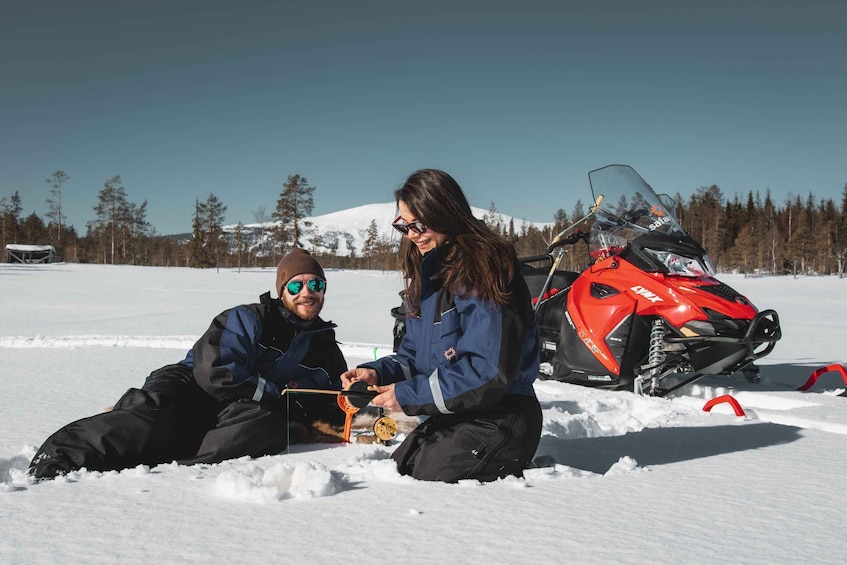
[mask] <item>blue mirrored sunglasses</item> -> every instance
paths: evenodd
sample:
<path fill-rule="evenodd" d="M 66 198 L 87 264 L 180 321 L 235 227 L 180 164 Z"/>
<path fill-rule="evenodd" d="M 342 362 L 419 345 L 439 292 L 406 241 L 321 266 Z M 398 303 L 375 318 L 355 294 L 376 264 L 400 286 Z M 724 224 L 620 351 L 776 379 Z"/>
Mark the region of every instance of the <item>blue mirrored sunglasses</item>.
<path fill-rule="evenodd" d="M 287 283 L 286 288 L 291 295 L 296 295 L 300 293 L 305 285 L 313 292 L 323 292 L 326 288 L 326 281 L 319 278 L 314 278 L 305 282 L 303 281 L 291 281 Z"/>
<path fill-rule="evenodd" d="M 426 226 L 421 222 L 416 220 L 416 221 L 406 223 L 402 221 L 402 219 L 399 215 L 392 224 L 394 228 L 404 235 L 408 233 L 410 229 L 415 232 L 419 234 L 423 234 L 427 230 L 427 226 Z"/>

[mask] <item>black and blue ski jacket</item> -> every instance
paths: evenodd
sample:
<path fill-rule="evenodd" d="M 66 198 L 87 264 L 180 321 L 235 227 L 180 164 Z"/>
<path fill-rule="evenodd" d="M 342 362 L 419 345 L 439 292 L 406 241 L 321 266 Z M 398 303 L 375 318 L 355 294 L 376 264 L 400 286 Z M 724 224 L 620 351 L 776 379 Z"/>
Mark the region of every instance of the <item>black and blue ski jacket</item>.
<path fill-rule="evenodd" d="M 271 402 L 278 399 L 283 388 L 315 388 L 341 390 L 340 374 L 347 370 L 346 362 L 336 342 L 334 329 L 336 325 L 318 318 L 306 328 L 284 307 L 279 299 L 273 299 L 266 292 L 257 304 L 241 305 L 222 312 L 212 322 L 208 330 L 194 345 L 181 364 L 192 368 L 194 379 L 205 392 L 221 401 L 230 402 L 240 399 Z"/>
<path fill-rule="evenodd" d="M 441 249 L 436 248 L 425 255 L 421 265 L 421 294 L 420 317 L 406 317 L 406 333 L 395 355 L 361 365 L 375 369 L 380 377 L 380 384 L 395 383 L 395 396 L 407 415 L 428 415 L 482 412 L 493 407 L 507 394 L 535 396 L 533 385 L 539 371 L 539 334 L 528 290 L 515 262 L 515 275 L 508 288 L 511 300 L 502 306 L 472 297 L 455 296 L 436 283 L 441 266 Z"/>

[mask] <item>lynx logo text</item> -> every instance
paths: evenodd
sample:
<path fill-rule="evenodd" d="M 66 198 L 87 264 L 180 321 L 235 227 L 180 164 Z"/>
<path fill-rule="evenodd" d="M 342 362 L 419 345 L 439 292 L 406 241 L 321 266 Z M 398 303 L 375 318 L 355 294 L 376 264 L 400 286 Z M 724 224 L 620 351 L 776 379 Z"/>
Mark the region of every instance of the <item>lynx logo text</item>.
<path fill-rule="evenodd" d="M 630 288 L 631 291 L 653 303 L 660 302 L 664 300 L 650 291 L 639 285 L 636 286 Z"/>

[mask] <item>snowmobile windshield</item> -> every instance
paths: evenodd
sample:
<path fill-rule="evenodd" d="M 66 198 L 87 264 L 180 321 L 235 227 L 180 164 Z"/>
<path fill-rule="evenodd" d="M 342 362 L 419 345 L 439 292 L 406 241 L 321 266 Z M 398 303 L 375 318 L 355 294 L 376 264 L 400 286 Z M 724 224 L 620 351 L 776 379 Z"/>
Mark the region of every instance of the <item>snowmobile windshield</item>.
<path fill-rule="evenodd" d="M 627 165 L 610 165 L 588 173 L 594 201 L 602 195 L 604 199 L 595 214 L 595 221 L 591 228 L 590 239 L 590 250 L 592 257 L 596 260 L 620 253 L 635 237 L 647 234 L 660 234 L 680 236 L 687 235 L 675 217 L 675 202 L 666 195 L 658 196 L 636 171 Z"/>

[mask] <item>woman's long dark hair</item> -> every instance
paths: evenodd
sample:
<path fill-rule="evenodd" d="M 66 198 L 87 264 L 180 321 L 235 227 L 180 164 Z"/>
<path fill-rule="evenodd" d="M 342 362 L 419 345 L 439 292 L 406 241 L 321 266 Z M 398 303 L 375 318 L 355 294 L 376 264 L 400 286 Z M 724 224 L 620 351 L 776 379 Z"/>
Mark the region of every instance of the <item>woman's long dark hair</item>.
<path fill-rule="evenodd" d="M 502 305 L 510 300 L 507 287 L 515 273 L 515 251 L 510 243 L 492 230 L 482 221 L 474 217 L 467 199 L 457 182 L 447 173 L 434 169 L 423 169 L 413 173 L 394 194 L 396 202 L 403 201 L 415 218 L 431 229 L 447 236 L 450 243 L 442 260 L 443 267 L 441 285 L 457 296 L 472 296 Z M 420 315 L 421 273 L 421 252 L 405 236 L 401 243 L 399 260 L 405 279 L 407 306 L 411 315 Z"/>

